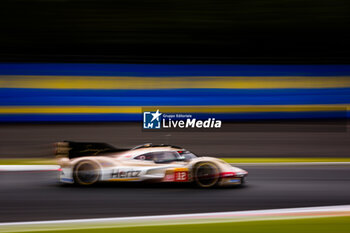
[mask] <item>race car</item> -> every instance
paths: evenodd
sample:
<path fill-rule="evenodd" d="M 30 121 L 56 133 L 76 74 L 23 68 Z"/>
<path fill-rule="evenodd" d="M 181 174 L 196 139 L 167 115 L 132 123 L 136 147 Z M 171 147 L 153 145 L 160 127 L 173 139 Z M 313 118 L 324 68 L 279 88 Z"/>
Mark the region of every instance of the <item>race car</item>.
<path fill-rule="evenodd" d="M 190 182 L 202 188 L 209 188 L 219 186 L 244 185 L 248 172 L 242 169 L 233 166 L 220 159 L 212 157 L 198 157 L 189 151 L 179 146 L 165 145 L 143 144 L 130 149 L 120 149 L 105 143 L 96 143 L 65 141 L 56 143 L 56 155 L 58 158 L 58 162 L 61 167 L 60 171 L 60 181 L 64 183 L 69 183 L 86 186 L 105 181 L 124 182 Z"/>

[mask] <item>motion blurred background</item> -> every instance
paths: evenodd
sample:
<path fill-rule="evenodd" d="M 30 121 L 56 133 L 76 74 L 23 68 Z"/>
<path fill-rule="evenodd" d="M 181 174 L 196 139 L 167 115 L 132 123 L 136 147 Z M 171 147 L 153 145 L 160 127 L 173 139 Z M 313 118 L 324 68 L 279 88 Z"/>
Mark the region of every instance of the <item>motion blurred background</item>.
<path fill-rule="evenodd" d="M 289 232 L 311 233 L 349 232 L 350 160 L 350 135 L 348 128 L 350 93 L 350 2 L 345 0 L 68 0 L 0 0 L 0 166 L 0 201 L 0 232 L 6 232 L 7 222 L 140 216 L 251 210 L 338 205 L 348 205 L 335 212 L 328 210 L 324 216 L 347 215 L 343 218 L 317 218 L 323 214 L 306 215 L 303 208 L 300 216 L 294 214 L 271 214 L 280 220 L 241 223 L 151 227 L 135 227 L 127 228 L 103 229 L 104 232 L 211 232 Z M 42 165 L 53 163 L 53 143 L 65 140 L 111 143 L 117 147 L 126 148 L 145 143 L 164 143 L 182 146 L 200 156 L 217 156 L 250 172 L 247 186 L 239 188 L 205 190 L 182 186 L 104 185 L 88 188 L 57 185 L 57 171 L 22 172 L 33 166 L 16 166 L 39 164 L 46 170 L 52 166 Z M 224 121 L 223 128 L 217 131 L 195 131 L 150 132 L 142 131 L 142 107 L 156 107 L 162 110 L 165 106 L 176 109 L 190 109 L 192 113 L 200 112 Z M 32 224 L 45 230 L 69 229 L 69 223 L 51 225 Z M 18 231 L 36 231 L 20 222 Z M 77 229 L 73 232 L 93 233 L 93 229 Z M 109 227 L 103 223 L 92 225 L 86 221 L 89 227 Z M 282 162 L 327 162 L 323 163 L 286 163 Z M 232 217 L 230 221 L 240 221 L 239 217 Z M 280 217 L 293 218 L 283 222 Z M 312 217 L 296 221 L 297 217 Z M 84 228 L 84 224 L 74 222 L 80 227 Z M 177 224 L 187 220 L 179 218 Z"/>
<path fill-rule="evenodd" d="M 325 1 L 254 0 L 250 1 L 172 0 L 163 1 L 53 0 L 2 0 L 0 10 L 1 23 L 0 52 L 0 155 L 7 158 L 52 156 L 51 146 L 53 142 L 63 140 L 92 141 L 104 141 L 123 147 L 127 147 L 147 142 L 179 144 L 201 155 L 231 157 L 347 157 L 350 145 L 347 130 L 348 107 L 350 94 L 350 75 L 349 56 L 350 23 L 349 2 L 341 0 Z M 147 106 L 196 106 L 207 110 L 209 114 L 217 115 L 234 124 L 225 132 L 193 132 L 149 133 L 141 131 L 141 108 Z M 223 106 L 227 110 L 220 114 L 214 111 Z"/>

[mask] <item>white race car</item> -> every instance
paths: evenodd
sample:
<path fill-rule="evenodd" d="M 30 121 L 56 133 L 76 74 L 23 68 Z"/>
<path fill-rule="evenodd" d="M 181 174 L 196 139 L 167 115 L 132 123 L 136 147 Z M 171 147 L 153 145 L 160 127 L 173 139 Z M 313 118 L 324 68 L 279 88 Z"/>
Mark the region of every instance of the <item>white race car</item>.
<path fill-rule="evenodd" d="M 243 185 L 248 172 L 242 169 L 233 166 L 220 159 L 212 157 L 198 157 L 189 151 L 177 146 L 145 144 L 129 149 L 119 149 L 105 143 L 94 143 L 65 141 L 56 143 L 56 154 L 58 158 L 59 165 L 61 166 L 60 181 L 66 183 L 72 183 L 80 185 L 92 185 L 98 182 L 105 181 L 130 182 L 150 181 L 153 182 L 191 182 L 200 187 L 207 188 L 218 186 Z"/>

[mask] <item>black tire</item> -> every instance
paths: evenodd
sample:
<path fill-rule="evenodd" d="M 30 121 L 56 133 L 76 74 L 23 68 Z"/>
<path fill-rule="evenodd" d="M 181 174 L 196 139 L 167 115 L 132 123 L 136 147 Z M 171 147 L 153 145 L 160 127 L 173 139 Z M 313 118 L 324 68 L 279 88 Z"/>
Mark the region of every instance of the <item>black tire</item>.
<path fill-rule="evenodd" d="M 219 175 L 220 171 L 218 167 L 213 163 L 209 162 L 201 162 L 197 164 L 196 163 L 194 170 L 194 180 L 196 185 L 201 188 L 210 188 L 215 187 L 218 183 L 220 179 Z"/>
<path fill-rule="evenodd" d="M 78 185 L 82 185 L 87 186 L 92 185 L 98 182 L 100 177 L 99 166 L 94 162 L 86 160 L 87 161 L 82 161 L 80 162 L 74 167 L 73 174 L 74 183 Z"/>

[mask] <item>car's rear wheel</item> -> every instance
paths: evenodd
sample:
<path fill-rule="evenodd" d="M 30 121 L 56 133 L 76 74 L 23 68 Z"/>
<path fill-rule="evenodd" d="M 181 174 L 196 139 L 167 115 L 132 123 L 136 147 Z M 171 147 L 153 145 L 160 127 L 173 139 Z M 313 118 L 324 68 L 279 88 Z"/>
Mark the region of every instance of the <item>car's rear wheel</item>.
<path fill-rule="evenodd" d="M 194 179 L 197 186 L 203 188 L 209 188 L 213 187 L 217 185 L 219 181 L 219 169 L 214 163 L 208 162 L 201 162 L 196 165 L 194 169 Z"/>
<path fill-rule="evenodd" d="M 91 161 L 80 161 L 75 167 L 73 172 L 73 176 L 75 184 L 82 185 L 92 185 L 98 182 L 100 176 L 99 167 L 97 164 Z"/>

